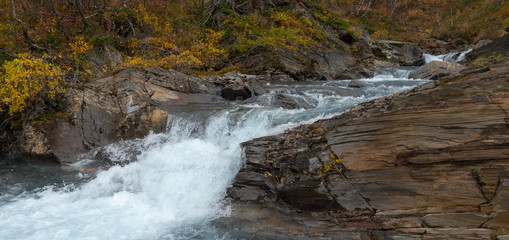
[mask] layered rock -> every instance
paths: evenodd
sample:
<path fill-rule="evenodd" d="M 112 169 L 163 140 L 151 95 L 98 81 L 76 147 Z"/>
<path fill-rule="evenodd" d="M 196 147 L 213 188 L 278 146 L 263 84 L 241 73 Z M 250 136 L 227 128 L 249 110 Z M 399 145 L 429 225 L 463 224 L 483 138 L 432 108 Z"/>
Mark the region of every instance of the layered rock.
<path fill-rule="evenodd" d="M 97 80 L 86 84 L 80 89 L 68 89 L 69 111 L 72 119 L 59 119 L 47 127 L 46 134 L 48 141 L 48 147 L 60 162 L 70 163 L 77 160 L 79 154 L 88 152 L 92 148 L 103 146 L 124 139 L 132 139 L 144 136 L 150 132 L 161 132 L 165 130 L 171 106 L 194 103 L 203 103 L 210 102 L 216 98 L 215 86 L 209 82 L 174 71 L 157 68 L 145 68 L 141 69 L 126 69 L 113 76 Z"/>
<path fill-rule="evenodd" d="M 357 62 L 351 52 L 347 44 L 338 39 L 338 49 L 328 49 L 304 48 L 297 51 L 289 50 L 285 48 L 275 47 L 266 47 L 259 49 L 241 64 L 247 67 L 252 73 L 259 73 L 268 72 L 285 74 L 296 80 L 301 80 L 316 79 L 321 80 L 344 79 L 352 79 L 364 77 L 368 74 L 364 66 L 357 66 Z"/>
<path fill-rule="evenodd" d="M 218 220 L 218 223 L 255 237 L 278 239 L 294 238 L 311 239 L 406 239 L 487 239 L 499 229 L 509 225 L 509 58 L 487 68 L 476 68 L 433 81 L 409 91 L 363 104 L 340 116 L 299 127 L 283 134 L 261 138 L 244 143 L 245 165 L 240 171 L 228 193 L 235 203 L 232 217 Z"/>
<path fill-rule="evenodd" d="M 410 73 L 409 78 L 420 79 L 428 79 L 435 80 L 441 77 L 457 73 L 466 68 L 462 65 L 457 63 L 437 61 L 433 61 L 428 63 L 422 67 Z"/>
<path fill-rule="evenodd" d="M 307 19 L 313 27 L 304 31 L 315 39 L 301 44 L 297 47 L 286 44 L 260 44 L 254 47 L 241 57 L 236 58 L 241 66 L 248 70 L 252 74 L 284 74 L 295 80 L 320 80 L 353 79 L 365 77 L 371 75 L 369 62 L 363 60 L 374 57 L 370 45 L 371 40 L 368 33 L 355 34 L 349 30 L 343 21 L 329 12 L 323 12 L 323 17 L 319 17 L 323 9 L 310 2 L 282 1 L 265 1 L 256 0 L 252 1 L 236 0 L 227 2 L 232 8 L 236 9 L 241 15 L 256 12 L 269 12 L 278 9 L 287 9 L 295 19 Z M 249 34 L 245 37 L 250 40 L 255 40 L 260 37 L 253 34 Z M 222 12 L 217 10 L 216 16 L 220 20 Z"/>
<path fill-rule="evenodd" d="M 478 59 L 482 58 L 486 58 L 486 59 L 491 57 L 502 58 L 509 56 L 509 34 L 506 34 L 506 35 L 500 38 L 494 40 L 480 47 L 475 49 L 466 56 L 467 60 L 470 62 L 472 62 Z"/>
<path fill-rule="evenodd" d="M 423 56 L 423 52 L 417 44 L 413 43 L 402 42 L 385 40 L 378 40 L 377 43 L 382 47 L 383 53 L 387 56 L 388 60 L 389 60 L 402 66 L 420 66 L 425 64 L 425 60 Z"/>
<path fill-rule="evenodd" d="M 444 54 L 448 53 L 457 48 L 453 43 L 451 43 L 436 39 L 423 39 L 419 41 L 419 44 L 420 48 L 424 50 L 425 52 L 430 53 L 436 55 Z"/>

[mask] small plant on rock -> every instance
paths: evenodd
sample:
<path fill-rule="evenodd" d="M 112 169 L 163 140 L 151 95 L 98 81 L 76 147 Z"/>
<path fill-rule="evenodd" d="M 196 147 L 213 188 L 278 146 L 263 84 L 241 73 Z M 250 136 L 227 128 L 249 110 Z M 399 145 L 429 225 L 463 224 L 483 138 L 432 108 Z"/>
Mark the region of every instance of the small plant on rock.
<path fill-rule="evenodd" d="M 324 166 L 320 168 L 323 173 L 337 173 L 341 167 L 340 165 L 341 163 L 341 159 L 338 158 L 334 153 L 330 153 L 329 157 L 326 163 L 324 163 Z"/>
<path fill-rule="evenodd" d="M 501 58 L 501 54 L 497 54 L 499 55 L 492 55 L 486 58 L 479 58 L 474 61 L 474 66 L 481 67 L 485 67 L 491 64 L 492 64 L 497 61 Z"/>

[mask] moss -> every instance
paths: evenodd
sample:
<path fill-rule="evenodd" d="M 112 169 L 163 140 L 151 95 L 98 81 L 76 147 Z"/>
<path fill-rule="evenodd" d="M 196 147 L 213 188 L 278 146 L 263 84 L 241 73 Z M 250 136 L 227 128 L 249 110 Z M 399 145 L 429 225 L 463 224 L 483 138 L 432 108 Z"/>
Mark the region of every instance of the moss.
<path fill-rule="evenodd" d="M 33 116 L 30 120 L 30 124 L 35 126 L 36 125 L 41 125 L 49 123 L 53 121 L 58 118 L 59 119 L 64 119 L 68 120 L 72 119 L 72 116 L 69 114 L 64 113 L 60 112 L 57 112 L 53 114 L 38 114 Z"/>
<path fill-rule="evenodd" d="M 219 5 L 219 9 L 225 14 L 229 15 L 229 14 L 233 13 L 233 11 L 231 7 L 226 3 L 225 2 L 221 2 Z"/>
<path fill-rule="evenodd" d="M 110 40 L 110 36 L 108 35 L 102 36 L 98 35 L 94 35 L 94 36 L 90 38 L 90 41 L 94 47 L 94 48 L 99 49 L 103 49 Z"/>

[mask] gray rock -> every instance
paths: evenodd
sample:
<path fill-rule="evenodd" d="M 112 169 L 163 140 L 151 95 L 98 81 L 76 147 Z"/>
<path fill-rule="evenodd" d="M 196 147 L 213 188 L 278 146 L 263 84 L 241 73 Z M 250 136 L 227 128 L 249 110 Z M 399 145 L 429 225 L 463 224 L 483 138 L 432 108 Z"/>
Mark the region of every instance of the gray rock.
<path fill-rule="evenodd" d="M 371 45 L 372 52 L 375 56 L 383 58 L 386 58 L 386 56 L 383 52 L 382 48 L 380 46 L 376 45 Z"/>
<path fill-rule="evenodd" d="M 111 46 L 105 46 L 99 49 L 97 48 L 94 49 L 86 55 L 86 64 L 81 64 L 84 68 L 85 72 L 86 72 L 92 76 L 96 77 L 100 77 L 104 76 L 105 70 L 112 70 L 121 64 L 123 60 L 122 54 L 117 50 Z"/>
<path fill-rule="evenodd" d="M 357 80 L 353 80 L 349 83 L 348 87 L 355 88 L 366 88 L 368 85 L 364 82 Z"/>
<path fill-rule="evenodd" d="M 466 68 L 459 63 L 447 62 L 436 61 L 432 61 L 424 66 L 417 70 L 413 71 L 409 74 L 409 78 L 420 79 L 428 79 L 435 80 L 442 77 L 460 72 L 462 70 Z"/>
<path fill-rule="evenodd" d="M 509 34 L 507 34 L 502 37 L 497 39 L 494 39 L 492 42 L 474 50 L 466 55 L 466 58 L 468 62 L 472 63 L 477 59 L 483 58 L 498 57 L 501 59 L 509 56 Z"/>
<path fill-rule="evenodd" d="M 169 112 L 165 110 L 175 105 L 182 105 L 190 103 L 207 103 L 215 99 L 215 86 L 206 81 L 173 71 L 169 71 L 158 68 L 142 68 L 140 69 L 126 69 L 113 76 L 96 80 L 86 84 L 83 88 L 71 88 L 66 91 L 69 101 L 69 113 L 73 119 L 59 119 L 48 126 L 46 135 L 52 152 L 60 162 L 71 163 L 78 160 L 78 155 L 87 152 L 93 148 L 104 146 L 115 142 L 143 137 L 151 131 L 160 132 L 165 130 Z"/>
<path fill-rule="evenodd" d="M 481 39 L 483 40 L 479 40 L 476 44 L 474 48 L 475 49 L 477 49 L 489 44 L 494 41 L 490 40 L 491 39 Z"/>
<path fill-rule="evenodd" d="M 253 96 L 252 94 L 253 90 L 251 88 L 248 84 L 243 82 L 240 78 L 238 78 L 234 80 L 229 82 L 226 86 L 221 89 L 221 96 L 229 100 L 244 100 L 249 98 Z"/>
<path fill-rule="evenodd" d="M 387 57 L 390 60 L 404 66 L 419 66 L 424 65 L 425 61 L 422 50 L 420 48 L 417 44 L 413 43 L 383 40 L 380 40 L 376 42 L 383 48 L 383 52 Z"/>

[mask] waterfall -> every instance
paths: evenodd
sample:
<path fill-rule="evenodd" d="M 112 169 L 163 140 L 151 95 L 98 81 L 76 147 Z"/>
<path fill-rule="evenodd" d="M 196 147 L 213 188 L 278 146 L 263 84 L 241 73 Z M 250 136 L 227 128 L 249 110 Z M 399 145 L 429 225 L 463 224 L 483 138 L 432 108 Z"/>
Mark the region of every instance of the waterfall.
<path fill-rule="evenodd" d="M 468 49 L 468 50 L 456 52 L 447 53 L 447 54 L 438 55 L 424 54 L 426 64 L 432 61 L 452 62 L 459 63 L 465 60 L 467 54 L 471 52 L 474 49 Z"/>

